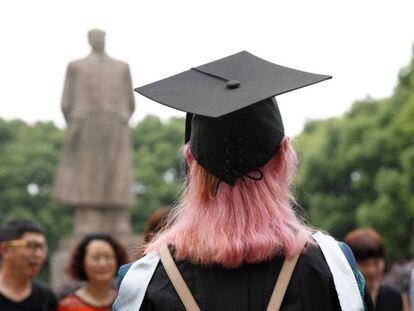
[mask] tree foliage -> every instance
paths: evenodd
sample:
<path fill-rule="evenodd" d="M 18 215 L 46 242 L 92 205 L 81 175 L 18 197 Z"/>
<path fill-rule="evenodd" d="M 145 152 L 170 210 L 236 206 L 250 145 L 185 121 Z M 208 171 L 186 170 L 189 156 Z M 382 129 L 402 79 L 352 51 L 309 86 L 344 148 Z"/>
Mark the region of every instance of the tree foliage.
<path fill-rule="evenodd" d="M 134 154 L 135 182 L 134 188 L 137 195 L 136 203 L 132 212 L 132 217 L 134 228 L 138 231 L 144 230 L 145 224 L 151 212 L 160 207 L 167 207 L 177 200 L 181 186 L 181 170 L 180 166 L 181 160 L 180 150 L 184 143 L 184 120 L 181 118 L 172 118 L 168 121 L 163 123 L 160 119 L 154 116 L 148 116 L 135 127 L 132 131 Z"/>
<path fill-rule="evenodd" d="M 22 217 L 38 221 L 45 227 L 49 243 L 53 250 L 56 246 L 60 237 L 70 232 L 72 225 L 71 211 L 67 208 L 58 204 L 51 199 L 52 182 L 64 136 L 64 132 L 56 127 L 51 122 L 40 123 L 30 126 L 21 121 L 16 120 L 8 122 L 0 119 L 0 225 L 13 218 Z"/>
<path fill-rule="evenodd" d="M 295 140 L 301 159 L 300 169 L 297 180 L 298 185 L 297 194 L 298 201 L 306 211 L 311 223 L 324 229 L 341 238 L 351 229 L 362 226 L 374 227 L 383 235 L 390 260 L 408 258 L 414 255 L 414 60 L 400 72 L 398 83 L 391 97 L 380 100 L 367 99 L 355 102 L 350 111 L 343 116 L 322 121 L 313 121 L 306 124 L 303 132 Z"/>

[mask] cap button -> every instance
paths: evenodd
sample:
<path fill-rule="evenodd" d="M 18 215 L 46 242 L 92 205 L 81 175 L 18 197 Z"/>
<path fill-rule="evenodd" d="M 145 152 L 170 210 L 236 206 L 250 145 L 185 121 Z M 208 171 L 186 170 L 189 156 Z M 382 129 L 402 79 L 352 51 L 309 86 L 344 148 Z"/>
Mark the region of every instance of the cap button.
<path fill-rule="evenodd" d="M 227 82 L 226 83 L 226 87 L 229 89 L 234 89 L 239 87 L 241 83 L 239 81 L 235 80 L 231 80 Z"/>

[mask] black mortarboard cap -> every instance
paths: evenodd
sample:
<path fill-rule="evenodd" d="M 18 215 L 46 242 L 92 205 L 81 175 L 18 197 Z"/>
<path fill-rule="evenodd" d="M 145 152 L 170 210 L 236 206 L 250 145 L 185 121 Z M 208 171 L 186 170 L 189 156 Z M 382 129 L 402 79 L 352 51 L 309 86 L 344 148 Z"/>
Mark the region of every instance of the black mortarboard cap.
<path fill-rule="evenodd" d="M 256 179 L 248 172 L 256 170 L 266 164 L 278 150 L 280 143 L 284 136 L 283 122 L 274 96 L 304 87 L 330 78 L 332 76 L 309 73 L 274 64 L 244 51 L 219 60 L 197 67 L 167 78 L 135 89 L 139 93 L 157 102 L 170 107 L 187 112 L 185 142 L 189 141 L 192 153 L 197 162 L 216 177 L 232 186 L 236 178 L 245 176 Z"/>

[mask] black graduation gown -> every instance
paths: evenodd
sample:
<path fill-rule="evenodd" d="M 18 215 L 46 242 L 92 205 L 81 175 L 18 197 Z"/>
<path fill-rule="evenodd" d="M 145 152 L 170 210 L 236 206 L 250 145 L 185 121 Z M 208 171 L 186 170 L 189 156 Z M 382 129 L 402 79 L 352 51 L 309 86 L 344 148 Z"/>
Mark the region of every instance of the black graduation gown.
<path fill-rule="evenodd" d="M 266 309 L 283 263 L 284 257 L 277 256 L 270 261 L 256 264 L 245 264 L 235 269 L 226 269 L 220 266 L 206 267 L 192 264 L 185 261 L 176 261 L 177 266 L 190 290 L 202 311 L 260 311 Z M 307 310 L 330 311 L 341 310 L 334 284 L 332 275 L 320 249 L 318 245 L 309 248 L 300 256 L 288 287 L 280 311 L 292 311 Z M 147 289 L 140 311 L 186 311 L 167 275 L 163 265 L 159 262 Z M 369 295 L 365 294 L 366 310 L 374 310 Z"/>

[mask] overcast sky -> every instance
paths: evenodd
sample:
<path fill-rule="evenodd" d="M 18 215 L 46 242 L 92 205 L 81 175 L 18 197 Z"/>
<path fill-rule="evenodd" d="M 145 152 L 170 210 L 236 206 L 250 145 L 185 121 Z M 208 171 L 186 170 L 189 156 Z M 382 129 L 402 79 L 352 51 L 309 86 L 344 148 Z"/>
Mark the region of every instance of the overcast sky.
<path fill-rule="evenodd" d="M 166 1 L 78 0 L 65 1 L 51 0 L 14 0 L 0 2 L 0 118 L 20 118 L 29 122 L 40 120 L 52 120 L 60 126 L 65 126 L 60 109 L 61 95 L 67 63 L 72 60 L 85 57 L 89 52 L 86 34 L 90 28 L 101 28 L 107 32 L 107 52 L 111 56 L 129 63 L 134 86 L 140 86 L 205 63 L 244 50 L 277 64 L 312 72 L 333 75 L 332 80 L 279 96 L 278 100 L 284 119 L 287 134 L 292 136 L 301 131 L 306 120 L 339 115 L 348 109 L 354 100 L 363 99 L 368 95 L 376 99 L 390 96 L 396 83 L 399 70 L 410 62 L 414 34 L 414 1 L 329 0 L 277 1 L 210 0 L 206 1 L 189 0 L 185 1 L 175 0 Z M 136 111 L 131 121 L 133 125 L 151 112 L 165 119 L 181 113 L 148 100 L 136 93 Z"/>

